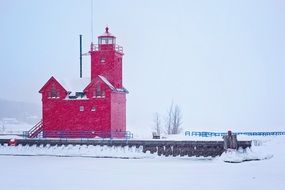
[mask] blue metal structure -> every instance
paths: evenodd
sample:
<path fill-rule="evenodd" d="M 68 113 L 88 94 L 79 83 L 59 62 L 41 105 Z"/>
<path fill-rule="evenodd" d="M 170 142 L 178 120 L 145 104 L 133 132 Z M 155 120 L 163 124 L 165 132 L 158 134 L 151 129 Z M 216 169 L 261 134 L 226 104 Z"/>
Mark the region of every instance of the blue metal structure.
<path fill-rule="evenodd" d="M 185 134 L 185 136 L 192 136 L 207 137 L 211 137 L 222 136 L 227 135 L 227 132 L 215 132 L 197 131 L 186 131 Z M 285 135 L 285 132 L 283 131 L 276 131 L 274 132 L 233 132 L 233 134 L 238 135 L 256 136 L 276 136 Z"/>

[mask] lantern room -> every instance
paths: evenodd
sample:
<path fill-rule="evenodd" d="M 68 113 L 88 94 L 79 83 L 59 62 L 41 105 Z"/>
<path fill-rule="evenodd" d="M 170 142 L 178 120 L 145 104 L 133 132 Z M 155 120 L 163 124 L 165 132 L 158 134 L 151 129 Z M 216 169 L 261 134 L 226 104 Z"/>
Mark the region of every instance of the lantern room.
<path fill-rule="evenodd" d="M 103 45 L 110 44 L 108 45 L 112 44 L 116 44 L 116 37 L 114 36 L 110 33 L 109 34 L 109 29 L 107 26 L 105 29 L 105 33 L 102 35 L 98 37 L 98 43 L 99 45 Z"/>

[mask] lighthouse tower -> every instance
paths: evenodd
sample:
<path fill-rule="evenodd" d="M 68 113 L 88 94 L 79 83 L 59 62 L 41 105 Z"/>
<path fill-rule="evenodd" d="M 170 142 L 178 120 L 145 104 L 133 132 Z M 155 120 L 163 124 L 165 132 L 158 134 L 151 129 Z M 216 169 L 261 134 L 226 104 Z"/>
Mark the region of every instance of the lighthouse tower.
<path fill-rule="evenodd" d="M 81 87 L 75 91 L 64 84 L 66 83 L 60 83 L 55 77 L 51 77 L 39 91 L 42 95 L 42 109 L 43 117 L 42 121 L 29 131 L 29 137 L 35 137 L 42 132 L 43 137 L 56 138 L 62 137 L 67 138 L 76 138 L 110 137 L 116 137 L 120 138 L 126 136 L 126 94 L 129 92 L 123 87 L 122 80 L 122 66 L 123 48 L 116 44 L 116 37 L 111 34 L 106 26 L 104 34 L 98 37 L 98 44 L 91 43 L 91 48 L 89 52 L 91 56 L 91 77 L 87 80 L 80 79 Z"/>
<path fill-rule="evenodd" d="M 108 27 L 105 28 L 105 33 L 102 35 L 98 37 L 98 43 L 97 45 L 91 44 L 91 52 L 90 50 L 91 58 L 91 79 L 93 79 L 100 75 L 104 76 L 112 84 L 117 88 L 122 88 L 122 66 L 123 48 L 120 46 L 116 44 L 116 37 L 111 34 Z"/>

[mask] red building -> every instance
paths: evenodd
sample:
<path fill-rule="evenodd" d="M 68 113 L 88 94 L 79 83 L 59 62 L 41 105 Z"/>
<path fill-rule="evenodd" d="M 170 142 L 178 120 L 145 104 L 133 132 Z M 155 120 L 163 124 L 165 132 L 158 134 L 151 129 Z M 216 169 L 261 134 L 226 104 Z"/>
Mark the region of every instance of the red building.
<path fill-rule="evenodd" d="M 42 122 L 29 131 L 29 136 L 34 137 L 42 132 L 43 137 L 66 137 L 70 138 L 87 137 L 124 137 L 126 130 L 126 94 L 129 92 L 123 87 L 122 80 L 122 65 L 123 51 L 122 47 L 116 44 L 116 37 L 110 34 L 107 26 L 105 33 L 98 37 L 98 44 L 91 44 L 91 48 L 89 52 L 91 56 L 91 78 L 80 91 L 72 92 L 52 76 L 39 91 L 42 95 L 42 113 L 43 117 Z"/>

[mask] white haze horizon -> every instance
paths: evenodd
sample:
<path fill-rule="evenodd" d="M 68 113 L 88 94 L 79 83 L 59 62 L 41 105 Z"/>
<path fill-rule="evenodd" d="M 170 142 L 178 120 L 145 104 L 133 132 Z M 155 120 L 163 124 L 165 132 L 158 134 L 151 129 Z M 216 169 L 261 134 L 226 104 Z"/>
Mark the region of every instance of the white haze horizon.
<path fill-rule="evenodd" d="M 188 130 L 196 130 L 223 131 L 229 129 L 236 131 L 242 131 L 285 130 L 285 90 L 284 86 L 285 78 L 285 2 L 281 0 L 255 0 L 249 1 L 243 0 L 235 2 L 223 0 L 213 1 L 190 1 L 186 0 L 172 1 L 152 0 L 140 1 L 123 0 L 119 1 L 111 0 L 100 2 L 94 1 L 94 43 L 97 43 L 97 37 L 103 33 L 106 26 L 110 27 L 109 31 L 117 37 L 117 43 L 124 47 L 123 68 L 123 77 L 124 85 L 130 92 L 127 96 L 127 130 L 143 133 L 149 132 L 153 125 L 153 116 L 157 111 L 163 118 L 172 101 L 181 107 L 183 114 L 183 129 Z M 91 41 L 90 16 L 90 1 L 68 0 L 58 1 L 54 0 L 46 1 L 29 0 L 25 1 L 16 0 L 10 1 L 0 1 L 0 64 L 1 68 L 0 83 L 1 88 L 0 99 L 29 102 L 41 105 L 41 97 L 38 91 L 51 76 L 70 79 L 79 78 L 79 34 L 83 34 L 83 51 L 88 53 Z M 90 57 L 86 56 L 83 59 L 83 77 L 90 77 Z"/>

